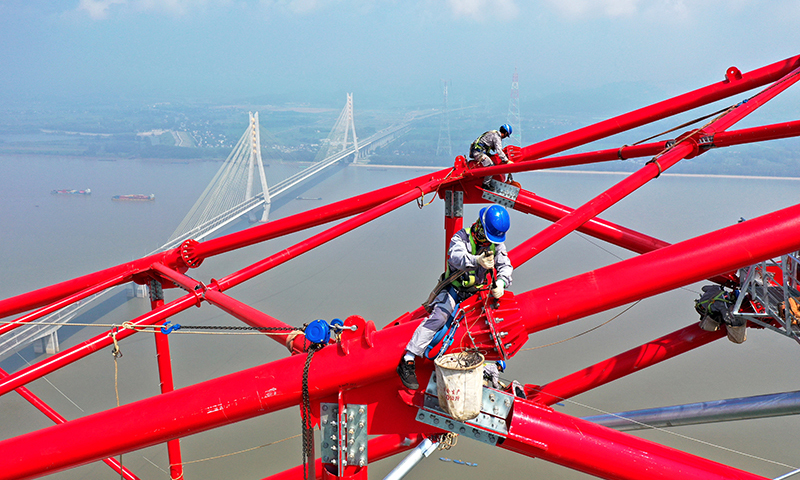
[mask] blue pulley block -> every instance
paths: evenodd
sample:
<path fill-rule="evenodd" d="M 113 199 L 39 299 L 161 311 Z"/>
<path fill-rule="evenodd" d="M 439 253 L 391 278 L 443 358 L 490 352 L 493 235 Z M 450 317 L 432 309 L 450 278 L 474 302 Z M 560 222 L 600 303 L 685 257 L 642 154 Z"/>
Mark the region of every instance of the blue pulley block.
<path fill-rule="evenodd" d="M 334 318 L 331 322 L 330 326 L 338 331 L 341 331 L 344 324 L 342 320 L 338 318 Z"/>
<path fill-rule="evenodd" d="M 320 344 L 327 344 L 330 339 L 330 327 L 324 320 L 318 319 L 308 324 L 304 331 L 306 337 L 311 343 Z"/>

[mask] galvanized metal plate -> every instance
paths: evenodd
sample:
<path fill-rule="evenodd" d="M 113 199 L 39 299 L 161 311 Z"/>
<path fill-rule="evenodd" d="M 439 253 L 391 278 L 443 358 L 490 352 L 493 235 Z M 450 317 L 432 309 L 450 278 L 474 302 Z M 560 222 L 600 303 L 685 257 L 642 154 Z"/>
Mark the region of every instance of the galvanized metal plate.
<path fill-rule="evenodd" d="M 490 179 L 490 188 L 484 191 L 482 195 L 483 199 L 490 201 L 508 208 L 513 208 L 520 191 L 518 187 L 499 181 L 495 179 Z"/>
<path fill-rule="evenodd" d="M 321 445 L 320 454 L 322 462 L 335 465 L 339 468 L 349 465 L 363 466 L 368 464 L 367 405 L 363 404 L 346 404 L 344 410 L 340 413 L 338 403 L 320 403 Z"/>
<path fill-rule="evenodd" d="M 496 445 L 499 438 L 505 438 L 496 434 L 488 432 L 475 426 L 456 421 L 449 417 L 430 411 L 420 409 L 416 417 L 417 421 L 433 426 L 440 429 L 455 433 L 492 445 Z"/>
<path fill-rule="evenodd" d="M 496 444 L 498 438 L 504 438 L 508 433 L 507 419 L 513 406 L 514 399 L 513 395 L 483 386 L 481 412 L 476 418 L 466 422 L 462 422 L 455 420 L 440 407 L 437 390 L 436 375 L 432 375 L 425 392 L 423 404 L 417 415 L 417 420 L 444 430 L 464 435 L 489 444 Z"/>

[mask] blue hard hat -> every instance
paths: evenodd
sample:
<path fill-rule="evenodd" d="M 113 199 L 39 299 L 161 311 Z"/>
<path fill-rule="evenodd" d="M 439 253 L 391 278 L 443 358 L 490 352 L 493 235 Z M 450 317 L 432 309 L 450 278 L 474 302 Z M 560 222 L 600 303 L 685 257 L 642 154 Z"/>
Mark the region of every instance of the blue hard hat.
<path fill-rule="evenodd" d="M 499 131 L 502 133 L 504 133 L 510 136 L 512 133 L 512 128 L 510 124 L 504 124 L 499 127 Z"/>
<path fill-rule="evenodd" d="M 483 228 L 487 239 L 491 242 L 497 244 L 505 241 L 505 235 L 510 227 L 510 218 L 506 209 L 499 205 L 494 205 L 482 208 L 479 213 L 479 219 Z"/>
<path fill-rule="evenodd" d="M 504 371 L 506 367 L 506 362 L 503 360 L 498 360 L 496 363 L 501 372 L 505 372 Z"/>

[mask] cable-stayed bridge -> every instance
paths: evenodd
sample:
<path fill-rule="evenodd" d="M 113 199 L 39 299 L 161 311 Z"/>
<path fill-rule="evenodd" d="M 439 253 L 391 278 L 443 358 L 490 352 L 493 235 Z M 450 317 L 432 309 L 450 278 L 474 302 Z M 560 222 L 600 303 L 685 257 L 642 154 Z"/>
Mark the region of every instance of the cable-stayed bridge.
<path fill-rule="evenodd" d="M 261 155 L 260 127 L 258 113 L 250 113 L 248 127 L 212 180 L 165 244 L 148 255 L 176 248 L 188 239 L 201 240 L 209 238 L 247 216 L 251 222 L 267 222 L 272 201 L 332 166 L 352 158 L 354 163 L 363 161 L 363 154 L 386 145 L 407 131 L 412 122 L 441 113 L 437 112 L 407 117 L 401 122 L 379 131 L 365 139 L 358 139 L 355 131 L 352 94 L 348 94 L 346 105 L 312 164 L 303 170 L 271 186 L 267 182 Z M 37 319 L 2 336 L 0 343 L 0 360 L 29 344 L 42 340 L 34 345 L 37 352 L 55 353 L 59 351 L 58 330 L 90 305 L 120 290 L 108 288 L 86 296 L 64 308 L 48 312 Z M 129 283 L 130 295 L 144 296 L 145 286 Z"/>

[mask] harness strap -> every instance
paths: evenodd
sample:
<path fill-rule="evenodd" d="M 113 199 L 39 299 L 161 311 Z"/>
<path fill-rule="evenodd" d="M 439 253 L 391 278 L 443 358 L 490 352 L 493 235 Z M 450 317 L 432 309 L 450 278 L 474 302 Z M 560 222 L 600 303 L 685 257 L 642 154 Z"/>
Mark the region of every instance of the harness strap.
<path fill-rule="evenodd" d="M 459 326 L 462 311 L 459 306 L 461 302 L 457 302 L 452 312 L 449 316 L 446 322 L 435 334 L 433 338 L 423 353 L 424 357 L 428 359 L 433 359 L 439 356 L 449 349 L 453 342 L 455 333 Z M 434 347 L 441 342 L 441 346 L 434 355 L 431 353 Z M 455 292 L 451 290 L 450 293 L 456 299 Z"/>
<path fill-rule="evenodd" d="M 471 149 L 486 153 L 490 149 L 483 142 L 484 137 L 489 134 L 496 131 L 492 130 L 484 133 L 473 142 L 471 146 Z"/>

